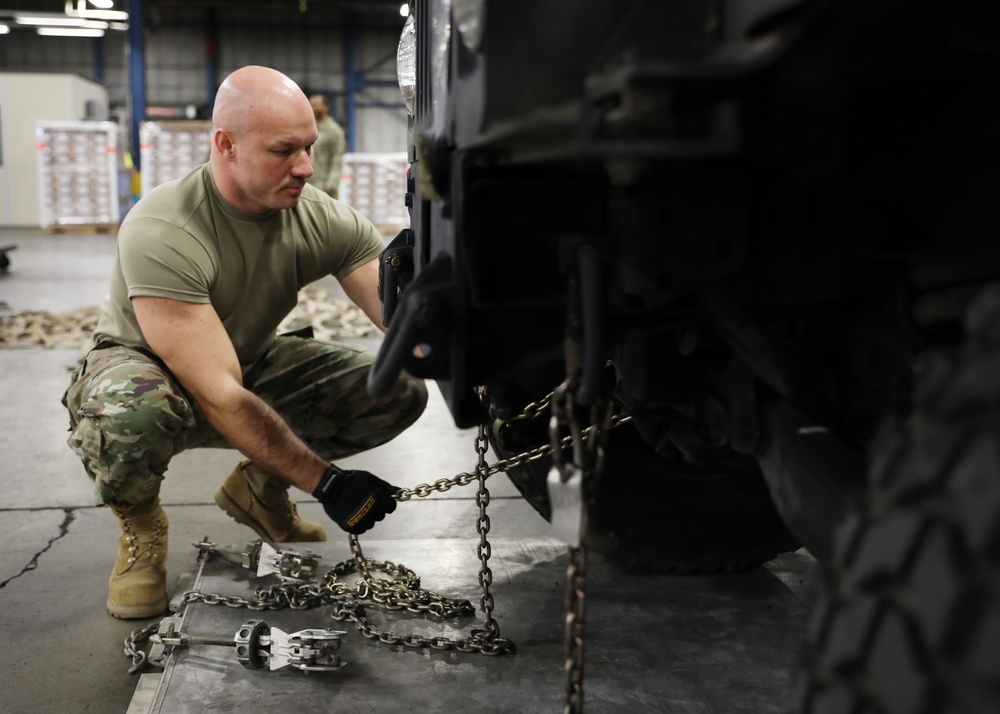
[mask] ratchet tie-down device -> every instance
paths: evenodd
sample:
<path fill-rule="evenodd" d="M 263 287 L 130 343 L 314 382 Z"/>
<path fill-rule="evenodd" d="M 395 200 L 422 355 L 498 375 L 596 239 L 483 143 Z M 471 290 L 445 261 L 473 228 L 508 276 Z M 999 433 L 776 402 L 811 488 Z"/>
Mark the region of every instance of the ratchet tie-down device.
<path fill-rule="evenodd" d="M 288 666 L 307 672 L 323 672 L 337 670 L 345 665 L 338 654 L 342 638 L 348 633 L 340 630 L 308 629 L 289 634 L 258 619 L 247 620 L 233 636 L 196 636 L 179 631 L 183 612 L 183 605 L 177 613 L 160 621 L 157 633 L 150 635 L 152 646 L 149 658 L 154 661 L 164 658 L 172 648 L 194 646 L 228 646 L 234 648 L 237 661 L 247 668 L 276 670 Z M 253 541 L 240 551 L 228 550 L 206 541 L 196 545 L 204 556 L 215 554 L 255 572 L 258 578 L 273 573 L 283 582 L 302 583 L 312 581 L 317 573 L 318 555 L 287 550 L 277 550 L 267 542 Z"/>

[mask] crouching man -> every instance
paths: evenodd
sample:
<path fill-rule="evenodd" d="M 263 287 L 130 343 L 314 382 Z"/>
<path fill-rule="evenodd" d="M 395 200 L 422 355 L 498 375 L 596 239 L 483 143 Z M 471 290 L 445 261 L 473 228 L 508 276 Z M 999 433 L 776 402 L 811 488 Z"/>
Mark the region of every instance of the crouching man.
<path fill-rule="evenodd" d="M 373 224 L 351 208 L 307 184 L 317 129 L 310 101 L 293 81 L 273 69 L 251 65 L 233 72 L 221 85 L 215 102 L 209 163 L 151 191 L 129 213 L 120 227 L 108 305 L 95 331 L 94 344 L 63 398 L 70 414 L 70 444 L 95 482 L 95 503 L 110 506 L 121 525 L 118 553 L 109 584 L 107 611 L 117 618 L 153 618 L 166 610 L 167 517 L 159 503 L 159 488 L 172 456 L 196 447 L 232 447 L 246 456 L 222 483 L 214 499 L 225 512 L 271 542 L 326 540 L 324 526 L 301 519 L 287 491 L 292 485 L 317 498 L 333 521 L 348 532 L 361 533 L 395 509 L 395 488 L 369 472 L 337 468 L 335 461 L 387 442 L 416 421 L 427 403 L 424 383 L 404 374 L 384 398 L 371 398 L 365 387 L 373 354 L 349 346 L 301 337 L 276 335 L 277 326 L 295 306 L 300 288 L 327 275 L 336 276 L 348 297 L 381 328 L 377 258 L 384 245 Z"/>

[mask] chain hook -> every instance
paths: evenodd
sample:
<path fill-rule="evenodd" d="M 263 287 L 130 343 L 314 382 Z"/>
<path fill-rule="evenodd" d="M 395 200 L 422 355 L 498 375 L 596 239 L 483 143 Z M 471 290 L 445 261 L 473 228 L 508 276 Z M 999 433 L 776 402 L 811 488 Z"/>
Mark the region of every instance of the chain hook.
<path fill-rule="evenodd" d="M 563 454 L 565 446 L 562 434 L 565 426 L 569 431 L 569 441 L 572 448 L 572 466 L 583 469 L 586 454 L 585 445 L 586 435 L 578 416 L 573 395 L 575 390 L 576 379 L 571 375 L 553 392 L 550 402 L 551 414 L 549 427 L 551 454 L 554 467 L 558 470 L 561 479 L 564 483 L 570 478 L 570 470 Z"/>

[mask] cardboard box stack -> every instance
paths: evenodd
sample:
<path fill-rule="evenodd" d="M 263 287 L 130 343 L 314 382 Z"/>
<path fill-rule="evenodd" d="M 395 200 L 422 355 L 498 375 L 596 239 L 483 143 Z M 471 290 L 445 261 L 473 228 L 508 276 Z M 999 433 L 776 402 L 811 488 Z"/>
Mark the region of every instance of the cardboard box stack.
<path fill-rule="evenodd" d="M 208 161 L 211 136 L 211 122 L 206 120 L 168 120 L 142 122 L 140 128 L 141 194 L 145 195 L 151 189 L 161 184 L 182 176 L 192 169 Z"/>
<path fill-rule="evenodd" d="M 405 205 L 407 158 L 406 152 L 396 153 L 349 153 L 344 156 L 343 173 L 340 191 L 340 198 L 355 208 L 372 221 L 383 235 L 393 235 L 401 229 L 409 226 L 409 215 Z"/>
<path fill-rule="evenodd" d="M 39 164 L 41 227 L 49 231 L 86 228 L 109 230 L 119 222 L 119 204 L 117 174 L 117 125 L 112 122 L 45 122 L 37 125 L 36 134 Z"/>

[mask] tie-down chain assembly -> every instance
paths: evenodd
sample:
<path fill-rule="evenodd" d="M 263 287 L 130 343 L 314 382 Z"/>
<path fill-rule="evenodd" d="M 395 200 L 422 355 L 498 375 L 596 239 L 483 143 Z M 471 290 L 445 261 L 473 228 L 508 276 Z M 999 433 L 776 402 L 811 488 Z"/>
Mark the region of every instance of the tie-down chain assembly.
<path fill-rule="evenodd" d="M 353 623 L 364 636 L 388 644 L 494 655 L 513 654 L 517 649 L 512 641 L 502 637 L 493 616 L 492 575 L 488 562 L 490 556 L 487 477 L 553 455 L 553 468 L 548 480 L 553 506 L 554 534 L 568 544 L 566 649 L 567 655 L 567 679 L 564 697 L 571 711 L 579 711 L 582 700 L 583 593 L 585 581 L 585 549 L 580 542 L 585 531 L 585 498 L 580 478 L 584 470 L 589 478 L 599 470 L 599 448 L 607 432 L 632 418 L 607 412 L 591 426 L 582 429 L 565 383 L 541 400 L 527 405 L 517 419 L 531 419 L 547 413 L 552 399 L 551 442 L 489 465 L 484 458 L 488 447 L 485 425 L 479 428 L 475 444 L 478 460 L 475 471 L 397 491 L 398 501 L 427 496 L 479 480 L 477 496 L 481 595 L 480 608 L 486 616 L 483 625 L 464 638 L 426 637 L 381 631 L 367 620 L 365 602 L 385 608 L 426 614 L 442 619 L 475 613 L 469 601 L 450 598 L 421 589 L 419 577 L 405 566 L 364 557 L 357 536 L 348 537 L 353 558 L 333 566 L 319 581 L 318 555 L 278 549 L 268 543 L 256 540 L 239 549 L 227 549 L 206 541 L 196 544 L 200 560 L 217 555 L 260 576 L 276 575 L 279 584 L 257 589 L 253 598 L 209 594 L 194 590 L 184 593 L 174 614 L 134 632 L 125 640 L 125 654 L 133 660 L 129 672 L 138 672 L 149 662 L 162 667 L 174 647 L 206 645 L 233 647 L 238 662 L 251 669 L 294 667 L 304 672 L 333 672 L 346 665 L 338 653 L 345 630 L 309 629 L 289 634 L 258 619 L 247 620 L 232 637 L 201 637 L 178 631 L 185 607 L 193 602 L 257 610 L 304 609 L 333 604 L 332 620 Z M 351 573 L 361 577 L 353 589 L 339 578 Z M 147 638 L 153 643 L 148 656 L 140 647 Z M 391 578 L 374 578 L 371 570 L 383 571 Z M 562 452 L 572 447 L 572 458 L 565 459 Z M 560 437 L 567 426 L 570 433 Z"/>
<path fill-rule="evenodd" d="M 215 554 L 261 575 L 275 574 L 280 582 L 267 588 L 258 588 L 253 598 L 209 594 L 194 590 L 184 593 L 174 616 L 179 618 L 187 605 L 193 602 L 257 610 L 274 610 L 283 608 L 306 609 L 328 604 L 333 605 L 332 619 L 339 622 L 351 621 L 365 637 L 389 644 L 495 655 L 511 654 L 517 651 L 513 642 L 500 636 L 499 627 L 493 618 L 492 575 L 488 562 L 492 550 L 488 541 L 489 519 L 485 511 L 490 499 L 485 483 L 487 477 L 501 469 L 502 463 L 490 469 L 485 458 L 488 446 L 485 428 L 480 428 L 476 442 L 478 461 L 475 471 L 412 489 L 401 489 L 395 496 L 400 501 L 447 490 L 453 486 L 479 481 L 477 530 L 480 536 L 478 554 L 480 559 L 479 582 L 482 587 L 480 607 L 486 616 L 481 629 L 473 629 L 466 638 L 425 637 L 382 631 L 368 621 L 365 604 L 371 604 L 390 610 L 404 610 L 443 619 L 474 614 L 476 609 L 467 601 L 446 597 L 420 588 L 420 578 L 405 566 L 365 558 L 356 535 L 348 536 L 353 558 L 334 566 L 316 583 L 316 556 L 277 549 L 266 543 L 254 542 L 239 550 L 228 550 L 209 543 L 196 544 L 202 558 Z M 173 631 L 166 640 L 155 622 L 133 633 L 125 640 L 125 654 L 133 659 L 130 673 L 139 672 L 148 661 L 161 666 L 174 646 L 188 644 L 230 644 L 230 640 L 215 637 L 184 640 Z M 355 573 L 361 577 L 353 589 L 340 580 L 341 576 Z M 146 639 L 155 640 L 148 655 L 139 648 Z M 376 570 L 389 574 L 390 578 L 376 578 L 371 573 Z M 314 642 L 317 638 L 314 632 L 337 632 L 326 630 L 310 631 Z M 268 663 L 280 661 L 268 652 Z M 339 668 L 339 659 L 336 668 L 320 665 L 323 671 Z M 316 662 L 300 662 L 311 668 Z"/>

